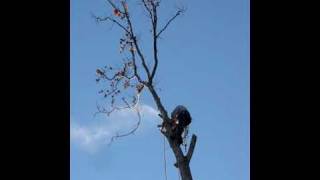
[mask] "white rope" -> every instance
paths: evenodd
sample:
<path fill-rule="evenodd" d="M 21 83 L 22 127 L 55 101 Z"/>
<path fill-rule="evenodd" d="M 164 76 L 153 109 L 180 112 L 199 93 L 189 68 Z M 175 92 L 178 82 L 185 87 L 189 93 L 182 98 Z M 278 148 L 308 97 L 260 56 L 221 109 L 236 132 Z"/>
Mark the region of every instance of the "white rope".
<path fill-rule="evenodd" d="M 181 176 L 180 173 L 179 168 L 177 168 L 178 170 L 177 169 L 179 180 L 181 180 Z"/>
<path fill-rule="evenodd" d="M 184 129 L 183 133 L 182 134 L 183 141 L 182 145 L 183 145 L 185 149 L 185 154 L 187 152 L 187 148 L 188 142 L 187 143 L 189 132 L 189 126 L 186 126 Z"/>
<path fill-rule="evenodd" d="M 164 140 L 166 140 L 164 134 L 163 136 L 163 147 L 164 151 L 163 149 L 164 161 L 164 168 L 165 180 L 167 180 L 167 174 L 166 159 L 166 146 L 165 145 L 166 141 Z"/>

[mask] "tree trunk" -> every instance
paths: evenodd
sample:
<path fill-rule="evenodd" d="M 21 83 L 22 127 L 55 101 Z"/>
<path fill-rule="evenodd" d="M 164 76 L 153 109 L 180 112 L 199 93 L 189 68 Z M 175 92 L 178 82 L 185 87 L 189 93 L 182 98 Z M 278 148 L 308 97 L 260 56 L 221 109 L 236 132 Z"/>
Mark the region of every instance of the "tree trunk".
<path fill-rule="evenodd" d="M 186 155 L 184 155 L 177 140 L 177 136 L 172 130 L 172 123 L 170 123 L 170 120 L 168 116 L 167 112 L 161 102 L 160 98 L 154 88 L 152 84 L 147 84 L 152 96 L 153 97 L 160 112 L 161 116 L 159 116 L 163 119 L 163 123 L 162 126 L 167 130 L 164 132 L 160 132 L 165 135 L 176 158 L 176 161 L 175 166 L 180 169 L 179 170 L 182 180 L 193 180 L 191 172 L 189 165 L 196 143 L 196 139 L 197 139 L 196 135 L 193 134 L 190 145 L 188 151 Z"/>
<path fill-rule="evenodd" d="M 174 154 L 176 158 L 176 162 L 175 166 L 180 169 L 179 170 L 182 180 L 190 180 L 194 179 L 192 177 L 191 171 L 189 166 L 190 162 L 192 156 L 196 141 L 196 136 L 194 135 L 193 134 L 192 138 L 188 152 L 186 156 L 184 155 L 182 150 L 181 149 L 179 144 L 175 141 L 170 138 L 167 138 L 167 139 Z"/>
<path fill-rule="evenodd" d="M 179 166 L 180 173 L 182 180 L 192 180 L 192 175 L 190 170 L 189 163 L 186 163 L 182 164 L 182 167 Z"/>

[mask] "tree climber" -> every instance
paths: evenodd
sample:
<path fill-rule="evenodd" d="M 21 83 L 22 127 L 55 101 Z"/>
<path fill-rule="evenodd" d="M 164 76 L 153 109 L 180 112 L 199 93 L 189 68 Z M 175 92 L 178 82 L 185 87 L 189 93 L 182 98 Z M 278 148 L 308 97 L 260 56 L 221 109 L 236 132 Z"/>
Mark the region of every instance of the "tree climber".
<path fill-rule="evenodd" d="M 189 112 L 186 107 L 182 106 L 183 105 L 179 105 L 172 111 L 171 116 L 171 122 L 170 122 L 172 129 L 173 134 L 172 138 L 177 141 L 178 144 L 181 145 L 183 141 L 183 138 L 185 138 L 187 134 L 187 128 L 189 124 L 190 124 L 192 119 Z M 160 128 L 161 126 L 161 131 L 165 132 L 166 130 L 164 127 L 163 123 L 162 125 L 159 125 Z M 183 135 L 185 137 L 182 137 L 182 133 Z M 160 117 L 162 116 L 160 115 L 159 115 Z"/>
<path fill-rule="evenodd" d="M 171 116 L 173 123 L 173 131 L 177 140 L 179 145 L 182 144 L 183 140 L 182 138 L 182 134 L 186 129 L 191 122 L 191 118 L 192 119 L 189 112 L 186 107 L 182 106 L 183 105 L 179 105 L 172 111 Z"/>

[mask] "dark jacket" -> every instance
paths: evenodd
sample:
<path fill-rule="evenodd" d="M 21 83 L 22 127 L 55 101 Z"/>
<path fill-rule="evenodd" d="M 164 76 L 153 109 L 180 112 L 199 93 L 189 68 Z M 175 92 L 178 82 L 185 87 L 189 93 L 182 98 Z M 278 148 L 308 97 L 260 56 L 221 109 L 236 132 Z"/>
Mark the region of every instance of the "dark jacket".
<path fill-rule="evenodd" d="M 188 126 L 191 122 L 191 118 L 192 119 L 189 112 L 186 108 L 187 107 L 181 106 L 183 105 L 179 105 L 172 111 L 171 116 L 171 117 L 173 120 L 176 116 L 179 121 L 179 125 L 180 127 L 184 127 Z"/>

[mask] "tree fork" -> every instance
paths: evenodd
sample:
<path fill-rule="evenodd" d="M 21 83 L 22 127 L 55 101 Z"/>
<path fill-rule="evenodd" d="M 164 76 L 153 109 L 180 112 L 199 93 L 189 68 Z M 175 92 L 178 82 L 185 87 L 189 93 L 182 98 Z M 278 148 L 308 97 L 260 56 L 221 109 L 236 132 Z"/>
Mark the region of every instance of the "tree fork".
<path fill-rule="evenodd" d="M 177 161 L 174 165 L 175 165 L 175 167 L 179 168 L 179 170 L 182 180 L 193 180 L 190 168 L 190 161 L 196 144 L 197 136 L 193 134 L 188 152 L 186 156 L 183 155 L 183 151 L 181 150 L 180 145 L 176 143 L 177 142 L 173 140 L 169 137 L 167 137 L 167 139 L 176 158 L 176 162 Z"/>

